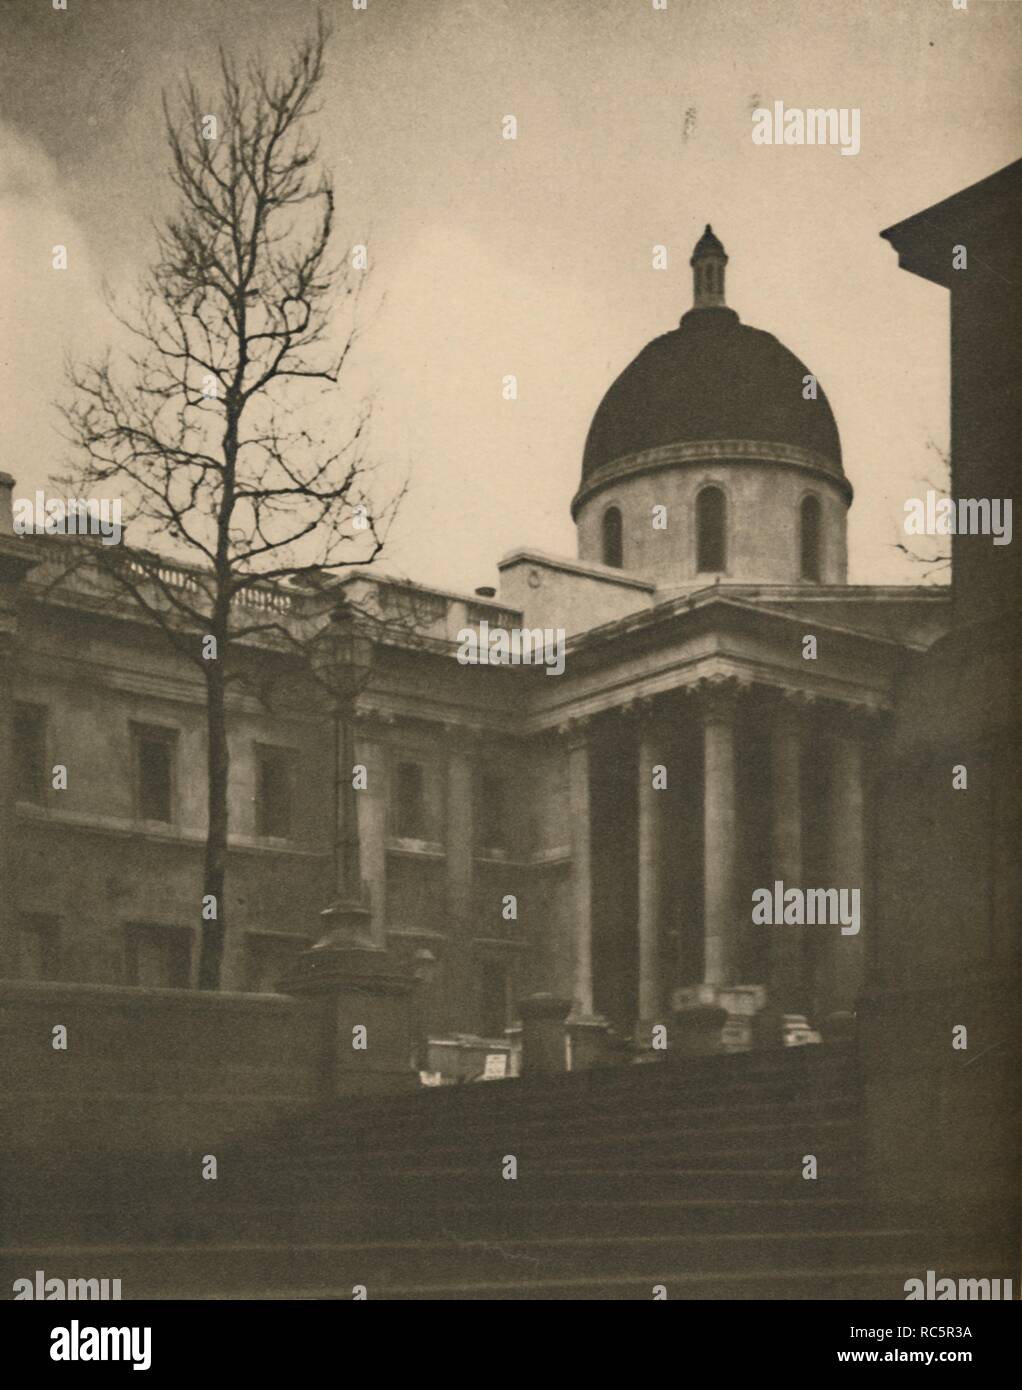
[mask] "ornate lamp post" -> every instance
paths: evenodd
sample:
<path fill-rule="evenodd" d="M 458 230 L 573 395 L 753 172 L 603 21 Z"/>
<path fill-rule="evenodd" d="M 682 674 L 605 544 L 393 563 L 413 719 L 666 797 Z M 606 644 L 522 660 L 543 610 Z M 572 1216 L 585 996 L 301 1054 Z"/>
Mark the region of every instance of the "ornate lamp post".
<path fill-rule="evenodd" d="M 372 644 L 356 614 L 342 596 L 323 635 L 316 672 L 320 684 L 330 692 L 334 725 L 333 863 L 335 899 L 320 915 L 323 930 L 320 939 L 300 956 L 281 989 L 315 1001 L 323 1024 L 322 1084 L 326 1097 L 407 1089 L 419 1084 L 412 1060 L 416 978 L 383 945 L 373 942 L 370 910 L 362 884 L 355 793 L 352 784 L 354 753 L 353 720 L 355 703 L 372 667 Z"/>
<path fill-rule="evenodd" d="M 314 949 L 354 945 L 371 946 L 371 915 L 361 875 L 357 806 L 352 781 L 354 761 L 354 711 L 357 698 L 372 668 L 373 644 L 359 624 L 353 608 L 342 596 L 333 610 L 325 637 L 319 677 L 330 691 L 333 702 L 334 743 L 333 850 L 334 901 L 320 913 L 324 933 Z"/>

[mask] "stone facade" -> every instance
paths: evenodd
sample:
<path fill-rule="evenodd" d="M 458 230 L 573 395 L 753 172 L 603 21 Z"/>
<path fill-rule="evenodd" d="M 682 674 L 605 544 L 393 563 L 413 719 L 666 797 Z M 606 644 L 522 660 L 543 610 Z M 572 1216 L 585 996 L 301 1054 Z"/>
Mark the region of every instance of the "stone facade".
<path fill-rule="evenodd" d="M 845 516 L 851 497 L 835 436 L 826 457 L 799 440 L 752 429 L 742 438 L 724 420 L 718 440 L 679 440 L 588 467 L 576 502 L 580 561 L 519 550 L 504 560 L 499 598 L 429 591 L 366 570 L 340 578 L 337 593 L 392 617 L 410 604 L 415 621 L 377 623 L 372 673 L 354 708 L 353 753 L 369 780 L 355 795 L 360 862 L 373 942 L 419 973 L 423 1031 L 435 1040 L 472 1036 L 503 1041 L 523 997 L 539 992 L 568 1001 L 576 1066 L 608 1025 L 642 1050 L 653 1026 L 695 1006 L 724 1008 L 734 1045 L 747 1045 L 751 1014 L 767 1000 L 785 1018 L 819 1023 L 853 1008 L 879 944 L 874 885 L 881 861 L 876 794 L 901 681 L 949 622 L 944 590 L 846 585 Z M 3 849 L 12 905 L 3 934 L 4 974 L 115 984 L 188 985 L 195 982 L 205 791 L 202 686 L 133 615 L 46 591 L 48 538 L 0 537 L 4 597 L 3 724 Z M 320 931 L 319 913 L 333 897 L 338 769 L 334 727 L 279 644 L 254 636 L 246 647 L 253 686 L 277 684 L 272 701 L 241 694 L 231 704 L 232 775 L 229 933 L 223 983 L 230 990 L 271 990 Z M 860 889 L 862 929 L 753 927 L 750 894 L 774 883 Z M 564 674 L 550 677 L 540 665 L 462 665 L 458 633 L 485 620 L 491 628 L 554 627 L 567 634 Z M 698 571 L 697 491 L 708 483 L 725 493 L 725 565 L 715 574 Z M 801 506 L 809 493 L 820 500 L 817 577 L 804 579 Z M 623 567 L 601 560 L 602 512 L 613 502 L 623 509 Z M 260 599 L 277 622 L 302 622 L 302 592 L 277 590 Z M 52 790 L 49 769 L 67 765 L 67 790 Z M 667 530 L 652 529 L 653 504 L 668 506 Z M 722 278 L 705 312 L 721 315 Z"/>

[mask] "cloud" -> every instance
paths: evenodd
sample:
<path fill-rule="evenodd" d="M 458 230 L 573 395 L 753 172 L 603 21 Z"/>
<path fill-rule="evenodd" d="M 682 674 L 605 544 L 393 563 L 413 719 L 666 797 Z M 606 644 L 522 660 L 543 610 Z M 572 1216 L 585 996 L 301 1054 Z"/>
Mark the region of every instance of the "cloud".
<path fill-rule="evenodd" d="M 20 491 L 42 484 L 60 461 L 62 443 L 55 432 L 59 419 L 53 407 L 53 394 L 62 379 L 61 364 L 66 351 L 82 350 L 103 337 L 108 319 L 85 235 L 68 208 L 54 164 L 39 145 L 8 125 L 0 125 L 0 139 L 6 154 L 0 182 L 0 367 L 7 410 L 2 468 L 16 475 Z M 53 248 L 59 244 L 68 248 L 68 269 L 53 268 Z"/>

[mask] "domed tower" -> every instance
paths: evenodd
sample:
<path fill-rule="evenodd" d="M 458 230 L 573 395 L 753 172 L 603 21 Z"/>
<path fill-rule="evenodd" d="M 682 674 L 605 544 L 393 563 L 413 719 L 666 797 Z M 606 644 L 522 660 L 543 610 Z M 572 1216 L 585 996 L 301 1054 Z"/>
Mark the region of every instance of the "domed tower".
<path fill-rule="evenodd" d="M 846 581 L 846 521 L 853 490 L 844 475 L 838 431 L 826 396 L 806 366 L 769 333 L 743 325 L 725 301 L 726 251 L 708 224 L 693 253 L 694 303 L 677 328 L 650 342 L 611 385 L 595 414 L 586 440 L 581 485 L 572 503 L 580 560 L 613 565 L 652 579 L 661 587 L 697 588 L 711 583 L 834 584 Z"/>

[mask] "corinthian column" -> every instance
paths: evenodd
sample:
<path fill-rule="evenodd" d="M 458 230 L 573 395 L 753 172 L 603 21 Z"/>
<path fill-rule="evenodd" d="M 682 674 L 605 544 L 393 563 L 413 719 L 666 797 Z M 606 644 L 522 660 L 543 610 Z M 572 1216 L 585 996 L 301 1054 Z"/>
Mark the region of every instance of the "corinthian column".
<path fill-rule="evenodd" d="M 822 984 L 821 1012 L 822 1016 L 853 1013 L 864 982 L 865 933 L 870 929 L 865 891 L 865 840 L 864 745 L 869 732 L 867 721 L 859 716 L 843 714 L 841 731 L 833 738 L 828 828 L 830 843 L 828 858 L 831 882 L 828 886 L 838 889 L 859 890 L 859 928 L 857 932 L 833 927 L 826 947 Z"/>
<path fill-rule="evenodd" d="M 668 765 L 663 734 L 652 722 L 652 713 L 642 708 L 638 750 L 638 893 L 639 1015 L 640 1035 L 645 1037 L 651 1024 L 663 1021 L 664 997 L 660 948 L 662 905 L 662 867 L 664 848 L 664 827 L 667 791 L 653 787 L 653 768 Z"/>
<path fill-rule="evenodd" d="M 704 983 L 718 987 L 735 984 L 737 933 L 735 893 L 736 841 L 737 822 L 735 788 L 735 719 L 737 688 L 734 681 L 706 682 L 700 691 L 700 710 L 703 728 L 704 760 Z"/>
<path fill-rule="evenodd" d="M 590 766 L 591 756 L 587 725 L 584 721 L 573 721 L 565 730 L 567 754 L 568 808 L 571 842 L 573 933 L 573 993 L 575 1012 L 582 1017 L 590 1017 L 593 1013 L 591 849 Z"/>
<path fill-rule="evenodd" d="M 786 887 L 804 889 L 803 876 L 801 792 L 802 715 L 798 705 L 791 696 L 778 696 L 772 712 L 771 745 L 772 813 L 772 859 L 775 878 L 781 880 Z M 768 958 L 770 1004 L 784 1013 L 804 1013 L 802 956 L 805 937 L 803 927 L 781 923 L 763 929 L 770 932 Z"/>
<path fill-rule="evenodd" d="M 582 1070 L 601 1065 L 606 1059 L 608 1021 L 594 1012 L 593 952 L 592 935 L 591 764 L 592 756 L 588 719 L 575 719 L 563 731 L 567 737 L 568 793 L 572 862 L 573 958 L 573 1007 L 568 1023 L 570 1070 Z"/>

